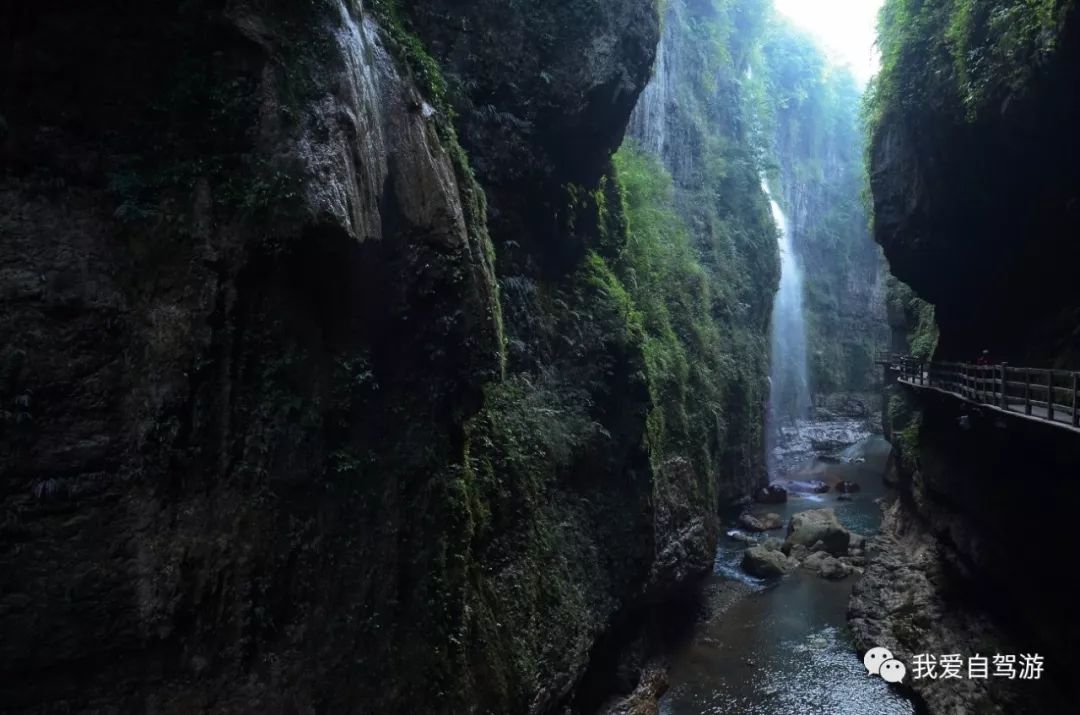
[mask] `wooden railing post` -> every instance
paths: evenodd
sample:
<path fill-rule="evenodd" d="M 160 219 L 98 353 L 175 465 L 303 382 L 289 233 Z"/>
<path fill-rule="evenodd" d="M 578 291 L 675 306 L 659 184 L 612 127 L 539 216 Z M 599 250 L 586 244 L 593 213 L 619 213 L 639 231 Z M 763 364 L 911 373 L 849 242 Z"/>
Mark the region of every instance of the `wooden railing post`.
<path fill-rule="evenodd" d="M 1008 367 L 1008 363 L 1001 363 L 999 370 L 1000 370 L 1000 407 L 1005 410 L 1008 410 L 1008 377 L 1007 373 Z"/>
<path fill-rule="evenodd" d="M 1072 372 L 1072 423 L 1074 427 L 1080 426 L 1080 413 L 1078 413 L 1078 376 L 1076 372 Z"/>
<path fill-rule="evenodd" d="M 1024 368 L 1024 390 L 1025 412 L 1026 415 L 1032 415 L 1031 392 L 1031 368 Z"/>
<path fill-rule="evenodd" d="M 1047 374 L 1047 420 L 1054 421 L 1054 374 L 1053 370 L 1049 370 Z"/>

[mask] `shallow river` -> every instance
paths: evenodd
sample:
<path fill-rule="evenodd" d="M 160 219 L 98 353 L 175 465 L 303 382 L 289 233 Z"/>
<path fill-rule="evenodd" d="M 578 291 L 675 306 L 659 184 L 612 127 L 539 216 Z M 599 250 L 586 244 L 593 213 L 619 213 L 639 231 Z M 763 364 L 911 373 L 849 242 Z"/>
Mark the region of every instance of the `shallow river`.
<path fill-rule="evenodd" d="M 845 611 L 850 591 L 857 575 L 835 583 L 800 569 L 777 582 L 765 582 L 745 576 L 738 567 L 745 545 L 728 536 L 722 538 L 710 587 L 715 591 L 737 580 L 749 594 L 736 599 L 718 617 L 701 620 L 692 638 L 674 655 L 670 675 L 671 688 L 661 703 L 661 715 L 886 715 L 915 713 L 912 704 L 878 677 L 869 677 L 847 636 Z M 777 512 L 786 519 L 795 512 L 833 506 L 840 521 L 850 530 L 869 536 L 878 530 L 881 509 L 875 500 L 886 495 L 881 481 L 890 445 L 875 435 L 847 449 L 840 456 L 849 462 L 837 464 L 816 463 L 798 478 L 818 478 L 832 484 L 843 479 L 862 485 L 852 501 L 838 501 L 836 491 L 820 495 L 791 495 L 786 505 L 754 505 L 753 513 Z"/>

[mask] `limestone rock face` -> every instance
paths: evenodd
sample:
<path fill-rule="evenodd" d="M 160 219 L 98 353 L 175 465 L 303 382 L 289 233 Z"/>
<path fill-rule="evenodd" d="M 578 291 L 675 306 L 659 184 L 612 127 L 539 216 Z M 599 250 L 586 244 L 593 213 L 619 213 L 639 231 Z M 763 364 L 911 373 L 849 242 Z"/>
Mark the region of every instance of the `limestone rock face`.
<path fill-rule="evenodd" d="M 417 31 L 453 74 L 474 83 L 476 100 L 458 128 L 473 157 L 462 152 L 433 78 L 399 29 L 351 1 L 126 3 L 108 0 L 91 8 L 45 3 L 0 9 L 0 467 L 0 702 L 5 710 L 104 712 L 547 712 L 578 682 L 597 639 L 623 605 L 650 589 L 672 588 L 708 568 L 715 529 L 681 497 L 652 512 L 653 472 L 641 448 L 647 398 L 635 352 L 580 306 L 594 299 L 575 272 L 586 241 L 567 229 L 553 197 L 571 179 L 595 189 L 649 70 L 658 27 L 652 0 L 578 4 L 585 15 L 572 23 L 545 3 L 543 23 L 499 24 L 500 3 L 476 3 L 439 35 L 416 13 Z M 537 284 L 519 280 L 511 311 L 500 296 L 492 235 L 512 254 L 514 276 L 558 266 L 564 312 L 536 320 Z M 507 326 L 529 349 L 528 376 L 507 377 Z M 609 399 L 577 423 L 527 421 L 600 401 L 585 393 L 593 386 Z M 523 443 L 551 469 L 517 479 Z M 511 86 L 524 75 L 514 59 L 535 64 L 527 86 Z M 570 377 L 555 389 L 543 379 L 555 371 Z"/>

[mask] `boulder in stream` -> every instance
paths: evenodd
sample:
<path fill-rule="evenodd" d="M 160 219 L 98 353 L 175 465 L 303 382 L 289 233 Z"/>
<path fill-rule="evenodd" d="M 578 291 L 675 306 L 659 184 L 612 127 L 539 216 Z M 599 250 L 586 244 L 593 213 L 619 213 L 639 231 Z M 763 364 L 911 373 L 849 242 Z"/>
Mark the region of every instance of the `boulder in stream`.
<path fill-rule="evenodd" d="M 837 483 L 834 488 L 838 492 L 845 494 L 849 494 L 861 491 L 861 486 L 855 482 L 845 480 Z"/>
<path fill-rule="evenodd" d="M 748 531 L 757 532 L 764 532 L 779 529 L 783 527 L 783 521 L 779 514 L 771 513 L 759 517 L 749 513 L 744 513 L 739 516 L 738 521 L 739 526 Z"/>
<path fill-rule="evenodd" d="M 840 580 L 853 573 L 854 569 L 846 562 L 825 552 L 816 552 L 811 554 L 801 563 L 802 567 L 815 572 L 823 578 L 831 580 Z"/>
<path fill-rule="evenodd" d="M 833 509 L 826 508 L 800 512 L 793 516 L 788 527 L 787 542 L 792 545 L 799 544 L 812 548 L 820 541 L 822 549 L 833 555 L 846 555 L 852 534 L 840 524 Z"/>
<path fill-rule="evenodd" d="M 782 551 L 784 542 L 775 537 L 768 537 L 762 541 L 760 545 L 767 550 L 772 551 Z"/>
<path fill-rule="evenodd" d="M 788 496 L 787 490 L 782 485 L 774 484 L 770 484 L 757 490 L 754 495 L 754 499 L 759 503 L 768 504 L 773 504 L 786 503 Z"/>
<path fill-rule="evenodd" d="M 796 564 L 785 556 L 782 551 L 769 549 L 764 546 L 755 546 L 745 550 L 741 566 L 750 575 L 762 578 L 772 578 L 781 576 L 793 569 Z"/>

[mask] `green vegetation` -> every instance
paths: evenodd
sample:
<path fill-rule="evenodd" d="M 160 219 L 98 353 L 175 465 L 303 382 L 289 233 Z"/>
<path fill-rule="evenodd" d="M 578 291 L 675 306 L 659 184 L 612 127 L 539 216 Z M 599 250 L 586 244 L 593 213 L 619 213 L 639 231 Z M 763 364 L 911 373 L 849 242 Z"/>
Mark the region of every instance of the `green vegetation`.
<path fill-rule="evenodd" d="M 900 321 L 909 328 L 907 339 L 911 356 L 921 360 L 931 360 L 937 347 L 939 332 L 935 319 L 935 311 L 934 306 L 921 299 L 904 283 L 890 276 L 887 285 L 887 296 L 889 312 L 895 322 Z"/>
<path fill-rule="evenodd" d="M 909 473 L 914 472 L 918 467 L 919 442 L 922 423 L 922 413 L 918 405 L 908 392 L 896 386 L 889 388 L 885 425 L 886 435 L 897 451 L 897 458 Z"/>
<path fill-rule="evenodd" d="M 982 109 L 1009 94 L 1022 92 L 1033 71 L 1046 55 L 1054 51 L 1060 22 L 1071 3 L 1067 0 L 998 0 L 990 2 L 975 0 L 887 0 L 879 15 L 879 45 L 882 57 L 882 69 L 868 96 L 868 108 L 873 126 L 878 127 L 889 112 L 909 114 L 923 106 L 927 97 L 933 97 L 944 109 L 972 121 Z"/>
<path fill-rule="evenodd" d="M 674 209 L 672 180 L 657 159 L 626 145 L 615 155 L 615 167 L 627 220 L 627 243 L 614 263 L 641 323 L 644 335 L 644 350 L 652 408 L 648 419 L 650 451 L 657 467 L 671 454 L 691 454 L 700 460 L 707 459 L 709 436 L 722 412 L 722 387 L 732 376 L 733 359 L 725 349 L 719 327 L 713 317 L 713 291 L 709 277 L 691 245 L 688 227 Z"/>

